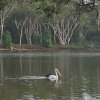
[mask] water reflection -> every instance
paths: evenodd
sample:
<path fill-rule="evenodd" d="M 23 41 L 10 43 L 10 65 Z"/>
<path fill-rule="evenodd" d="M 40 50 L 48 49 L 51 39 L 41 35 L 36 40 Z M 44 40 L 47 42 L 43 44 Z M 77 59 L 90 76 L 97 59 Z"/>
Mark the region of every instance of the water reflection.
<path fill-rule="evenodd" d="M 0 100 L 36 100 L 40 99 L 47 100 L 51 99 L 52 100 L 90 100 L 86 98 L 90 98 L 94 100 L 100 100 L 100 66 L 99 68 L 100 62 L 100 56 L 99 52 L 97 53 L 93 53 L 83 52 L 83 53 L 68 51 L 61 51 L 56 52 L 29 52 L 21 53 L 13 52 L 15 53 L 7 52 L 0 53 Z M 57 83 L 48 81 L 40 78 L 44 78 L 41 76 L 44 76 L 49 73 L 54 74 L 54 68 L 58 68 L 62 74 L 61 81 L 59 80 Z M 29 78 L 30 75 L 32 79 L 23 79 L 25 80 L 19 79 L 25 76 L 24 78 Z M 82 95 L 85 93 L 87 95 Z"/>
<path fill-rule="evenodd" d="M 93 97 L 89 94 L 87 93 L 83 93 L 83 100 L 100 100 L 100 98 Z"/>
<path fill-rule="evenodd" d="M 42 76 L 25 76 L 18 79 L 23 80 L 37 80 L 42 79 L 40 80 L 45 79 L 47 78 L 43 76 Z"/>

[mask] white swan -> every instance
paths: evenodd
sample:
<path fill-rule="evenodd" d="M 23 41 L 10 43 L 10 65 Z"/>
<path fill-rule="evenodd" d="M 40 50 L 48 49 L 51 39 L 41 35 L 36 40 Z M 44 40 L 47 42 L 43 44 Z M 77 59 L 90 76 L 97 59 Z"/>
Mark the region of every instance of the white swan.
<path fill-rule="evenodd" d="M 58 79 L 58 73 L 61 77 L 61 74 L 57 68 L 55 68 L 54 71 L 55 71 L 55 75 L 49 74 L 46 75 L 46 78 L 51 81 L 56 81 L 57 83 Z"/>

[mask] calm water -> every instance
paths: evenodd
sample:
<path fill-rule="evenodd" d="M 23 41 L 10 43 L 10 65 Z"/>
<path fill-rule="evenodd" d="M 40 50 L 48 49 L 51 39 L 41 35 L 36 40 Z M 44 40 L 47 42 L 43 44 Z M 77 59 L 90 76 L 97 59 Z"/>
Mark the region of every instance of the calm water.
<path fill-rule="evenodd" d="M 68 51 L 44 51 L 38 52 L 22 52 L 24 53 L 18 52 L 0 52 L 0 100 L 100 100 L 100 53 L 98 52 L 90 52 Z M 54 73 L 54 68 L 58 68 L 62 75 L 60 78 L 58 83 L 52 82 L 49 81 L 45 79 L 41 79 L 42 76 L 44 76 L 49 73 Z M 25 79 L 21 79 L 22 77 L 26 77 L 29 76 L 33 76 L 33 78 Z"/>

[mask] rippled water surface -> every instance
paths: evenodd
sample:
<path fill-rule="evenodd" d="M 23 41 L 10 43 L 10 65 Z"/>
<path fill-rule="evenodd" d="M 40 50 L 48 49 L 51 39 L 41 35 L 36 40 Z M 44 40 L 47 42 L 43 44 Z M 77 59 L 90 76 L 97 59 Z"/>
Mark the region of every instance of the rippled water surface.
<path fill-rule="evenodd" d="M 26 51 L 28 52 L 0 52 L 0 100 L 100 100 L 100 52 L 74 51 L 46 51 L 30 52 Z M 59 77 L 59 81 L 57 82 L 52 82 L 45 79 L 45 75 L 49 73 L 54 74 L 54 68 L 58 68 L 62 75 L 63 76 Z"/>

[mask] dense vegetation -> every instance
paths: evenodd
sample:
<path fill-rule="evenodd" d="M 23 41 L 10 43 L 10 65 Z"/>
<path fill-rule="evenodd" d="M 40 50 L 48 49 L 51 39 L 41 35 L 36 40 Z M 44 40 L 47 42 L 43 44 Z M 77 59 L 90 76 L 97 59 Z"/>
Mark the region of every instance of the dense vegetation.
<path fill-rule="evenodd" d="M 21 44 L 35 45 L 33 44 L 41 45 L 45 47 L 50 47 L 57 44 L 62 45 L 68 45 L 77 44 L 84 47 L 88 44 L 98 44 L 100 41 L 100 13 L 99 15 L 100 9 L 99 0 L 88 0 L 91 2 L 86 2 L 83 0 L 35 0 L 1 0 L 0 3 L 0 29 L 1 33 L 0 38 L 0 42 L 1 44 L 5 44 L 9 46 L 13 43 L 14 44 L 18 44 L 23 45 Z"/>

